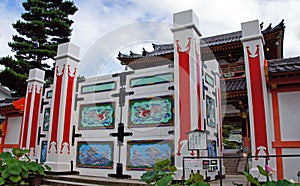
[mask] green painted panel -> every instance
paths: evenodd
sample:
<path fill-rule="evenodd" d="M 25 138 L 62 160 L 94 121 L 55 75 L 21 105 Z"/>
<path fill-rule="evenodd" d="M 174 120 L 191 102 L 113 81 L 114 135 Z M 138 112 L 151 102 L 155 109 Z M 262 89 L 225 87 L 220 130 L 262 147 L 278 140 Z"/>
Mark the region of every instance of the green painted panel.
<path fill-rule="evenodd" d="M 214 86 L 214 78 L 207 74 L 205 74 L 205 79 L 206 83 L 207 83 L 212 86 Z"/>
<path fill-rule="evenodd" d="M 88 85 L 82 86 L 81 91 L 82 94 L 93 93 L 97 92 L 101 92 L 108 91 L 116 89 L 116 82 L 105 82 L 107 83 L 103 83 Z"/>
<path fill-rule="evenodd" d="M 162 83 L 173 82 L 174 80 L 174 75 L 171 73 L 166 73 L 168 74 L 163 74 L 152 76 L 148 76 L 144 77 L 134 78 L 130 80 L 130 86 L 133 87 L 144 86 L 156 84 Z"/>

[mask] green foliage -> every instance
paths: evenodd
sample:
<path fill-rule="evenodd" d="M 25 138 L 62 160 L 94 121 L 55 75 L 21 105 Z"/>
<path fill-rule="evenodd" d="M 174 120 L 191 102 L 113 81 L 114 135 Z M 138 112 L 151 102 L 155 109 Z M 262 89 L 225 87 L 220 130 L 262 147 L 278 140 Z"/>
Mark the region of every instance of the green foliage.
<path fill-rule="evenodd" d="M 30 151 L 28 150 L 13 148 L 12 153 L 8 152 L 2 152 L 0 155 L 1 162 L 0 160 L 1 167 L 0 170 L 1 177 L 0 178 L 0 185 L 16 184 L 20 185 L 24 185 L 28 180 L 30 176 L 39 175 L 45 175 L 45 170 L 50 171 L 50 167 L 49 166 L 45 166 L 33 161 L 31 161 L 27 154 Z M 19 160 L 21 157 L 27 159 L 25 160 Z"/>
<path fill-rule="evenodd" d="M 228 140 L 224 138 L 223 140 L 224 148 L 227 149 L 238 149 L 240 145 L 240 144 L 234 141 L 228 141 Z"/>
<path fill-rule="evenodd" d="M 261 186 L 260 182 L 259 182 L 258 178 L 254 177 L 250 174 L 247 172 L 243 172 L 243 173 L 246 177 L 248 181 L 249 182 L 255 184 L 257 186 Z"/>
<path fill-rule="evenodd" d="M 210 186 L 210 184 L 206 182 L 202 181 L 199 182 L 191 184 L 191 186 Z"/>
<path fill-rule="evenodd" d="M 16 23 L 12 24 L 13 28 L 17 31 L 18 34 L 12 37 L 12 42 L 8 43 L 9 47 L 11 47 L 12 52 L 15 52 L 14 58 L 9 56 L 0 58 L 0 64 L 5 65 L 5 70 L 0 73 L 0 82 L 3 86 L 7 86 L 10 90 L 15 91 L 17 96 L 24 96 L 26 93 L 26 80 L 28 76 L 29 69 L 38 68 L 45 70 L 45 78 L 47 82 L 51 81 L 53 76 L 53 71 L 47 63 L 45 63 L 45 60 L 51 59 L 53 60 L 57 50 L 57 46 L 62 43 L 69 42 L 72 30 L 71 27 L 73 21 L 69 19 L 69 16 L 74 14 L 78 9 L 72 1 L 60 0 L 27 0 L 22 3 L 25 11 L 21 16 L 22 20 L 18 20 Z"/>
<path fill-rule="evenodd" d="M 152 184 L 152 183 L 157 186 L 164 186 L 168 185 L 172 182 L 173 178 L 173 176 L 177 170 L 177 168 L 176 167 L 171 165 L 171 160 L 169 159 L 165 159 L 163 160 L 157 160 L 157 161 L 153 169 L 146 172 L 141 176 L 141 180 L 147 183 L 148 184 Z"/>
<path fill-rule="evenodd" d="M 153 169 L 146 172 L 141 176 L 141 180 L 147 183 L 148 184 L 152 184 L 156 186 L 166 186 L 171 185 L 172 182 L 174 178 L 175 173 L 178 169 L 176 167 L 171 165 L 171 160 L 169 159 L 165 159 L 163 160 L 157 160 L 157 161 Z M 191 174 L 191 177 L 184 184 L 184 185 L 197 186 L 209 186 L 209 183 L 204 182 L 203 180 L 203 176 L 198 173 L 198 172 L 195 174 Z M 174 184 L 177 185 L 179 184 Z"/>
<path fill-rule="evenodd" d="M 284 180 L 272 181 L 268 181 L 264 183 L 260 183 L 258 179 L 259 178 L 254 177 L 250 174 L 247 172 L 243 172 L 243 173 L 246 177 L 248 181 L 249 182 L 255 184 L 257 186 L 293 186 L 297 185 L 299 186 L 299 184 L 296 184 L 289 181 L 285 179 Z M 260 166 L 258 165 L 259 172 L 261 175 L 269 177 L 268 173 Z M 234 184 L 237 185 L 239 184 Z"/>
<path fill-rule="evenodd" d="M 257 167 L 259 171 L 260 174 L 264 176 L 268 176 L 267 170 L 266 172 L 262 167 L 258 165 Z"/>
<path fill-rule="evenodd" d="M 190 178 L 184 182 L 184 185 L 197 186 L 209 186 L 210 184 L 206 182 L 204 182 L 203 177 L 199 172 L 195 173 L 194 175 L 193 171 L 190 175 Z"/>

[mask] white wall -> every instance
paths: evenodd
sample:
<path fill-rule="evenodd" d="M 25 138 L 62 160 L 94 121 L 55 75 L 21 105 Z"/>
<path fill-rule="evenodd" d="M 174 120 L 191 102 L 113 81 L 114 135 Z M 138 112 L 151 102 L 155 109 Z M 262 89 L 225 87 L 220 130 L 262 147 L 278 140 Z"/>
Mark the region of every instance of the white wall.
<path fill-rule="evenodd" d="M 300 141 L 300 113 L 299 115 L 300 107 L 300 91 L 295 92 L 288 92 L 278 93 L 278 98 L 280 118 L 280 122 L 281 140 L 284 141 Z M 284 178 L 288 179 L 292 179 L 297 181 L 297 173 L 300 169 L 300 157 L 292 158 L 283 158 Z M 282 155 L 289 154 L 300 154 L 300 148 L 282 148 Z"/>
<path fill-rule="evenodd" d="M 17 116 L 19 117 L 12 117 L 8 118 L 7 128 L 5 140 L 5 144 L 19 144 L 20 134 L 21 127 L 22 123 L 22 116 Z"/>
<path fill-rule="evenodd" d="M 280 93 L 278 94 L 279 110 L 280 115 L 281 133 L 281 139 L 284 140 L 299 140 L 300 142 L 300 133 L 299 135 L 300 127 L 300 113 L 299 115 L 300 107 L 300 91 L 296 92 L 288 92 Z"/>

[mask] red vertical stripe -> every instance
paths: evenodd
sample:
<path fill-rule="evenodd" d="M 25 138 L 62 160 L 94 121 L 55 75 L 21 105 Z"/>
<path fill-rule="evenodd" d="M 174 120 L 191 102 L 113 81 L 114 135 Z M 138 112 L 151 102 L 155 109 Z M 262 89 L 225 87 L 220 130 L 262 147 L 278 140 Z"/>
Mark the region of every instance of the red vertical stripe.
<path fill-rule="evenodd" d="M 200 74 L 201 76 L 201 71 L 200 54 L 200 49 L 199 51 L 197 50 L 196 41 L 195 43 L 196 60 L 196 71 L 197 83 L 196 81 L 197 85 L 197 93 L 198 101 L 197 99 L 198 115 L 198 129 L 201 130 L 202 130 L 202 126 L 201 123 L 202 119 L 201 110 L 201 103 L 200 105 L 201 99 L 201 88 L 200 90 L 201 84 L 201 79 Z"/>
<path fill-rule="evenodd" d="M 76 67 L 72 76 L 70 70 L 70 65 L 68 68 L 68 80 L 67 93 L 65 111 L 65 115 L 64 117 L 65 121 L 64 126 L 63 140 L 61 145 L 61 149 L 60 153 L 62 153 L 62 152 L 64 145 L 67 145 L 68 149 L 68 155 L 70 152 L 70 141 L 69 143 L 70 135 L 71 118 L 72 108 L 73 88 L 74 80 L 76 73 Z"/>
<path fill-rule="evenodd" d="M 272 93 L 272 100 L 273 112 L 274 128 L 274 132 L 275 142 L 280 142 L 281 140 L 280 122 L 279 106 L 278 99 L 278 92 L 274 91 Z M 283 165 L 283 161 L 282 157 L 276 157 L 277 176 L 277 179 L 280 180 L 284 178 Z M 282 148 L 277 148 L 275 149 L 276 155 L 282 155 Z"/>
<path fill-rule="evenodd" d="M 255 141 L 256 151 L 255 155 L 258 155 L 259 151 L 257 148 L 261 146 L 265 147 L 266 149 L 265 151 L 267 156 L 268 154 L 267 133 L 266 128 L 265 111 L 264 98 L 262 80 L 260 64 L 260 62 L 259 45 L 257 45 L 255 56 L 256 57 L 251 57 L 251 54 L 247 45 L 247 49 L 249 64 L 250 77 L 251 83 L 250 82 L 252 98 L 253 115 L 254 125 Z"/>
<path fill-rule="evenodd" d="M 35 93 L 34 103 L 33 114 L 32 120 L 31 133 L 30 144 L 30 148 L 34 148 L 34 155 L 35 153 L 35 149 L 37 137 L 38 120 L 39 115 L 40 105 L 41 98 L 42 86 L 39 93 L 38 91 L 39 91 L 37 86 L 36 84 L 35 90 L 36 88 Z"/>
<path fill-rule="evenodd" d="M 33 85 L 28 85 L 28 90 L 27 90 L 28 92 L 26 100 L 26 108 L 25 112 L 24 125 L 24 131 L 23 136 L 22 147 L 25 148 L 26 148 L 27 137 L 28 133 L 29 117 L 30 112 L 30 108 L 32 96 L 32 87 L 29 87 Z"/>
<path fill-rule="evenodd" d="M 57 65 L 56 70 L 56 84 L 54 98 L 53 120 L 52 124 L 51 139 L 49 145 L 49 151 L 53 142 L 54 143 L 56 148 L 56 154 L 57 152 L 57 139 L 58 123 L 60 111 L 61 92 L 63 73 L 64 75 L 64 69 L 65 65 L 64 64 L 62 71 L 62 72 L 59 76 L 58 67 Z"/>
<path fill-rule="evenodd" d="M 186 51 L 181 51 L 181 49 L 177 40 L 177 48 L 179 63 L 179 92 L 180 112 L 180 138 L 178 142 L 178 150 L 177 154 L 180 155 L 181 153 L 182 144 L 180 143 L 184 140 L 187 140 L 187 133 L 190 132 L 191 119 L 190 110 L 190 72 L 189 67 L 190 69 L 189 61 L 190 41 L 190 37 L 189 40 L 188 45 Z"/>

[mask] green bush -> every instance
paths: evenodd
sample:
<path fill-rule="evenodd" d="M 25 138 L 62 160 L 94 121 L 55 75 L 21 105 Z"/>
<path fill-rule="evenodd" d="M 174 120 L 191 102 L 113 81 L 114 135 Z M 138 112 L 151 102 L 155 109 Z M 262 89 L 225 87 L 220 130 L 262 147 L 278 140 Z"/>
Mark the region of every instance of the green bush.
<path fill-rule="evenodd" d="M 176 167 L 171 165 L 171 161 L 170 159 L 166 159 L 164 160 L 158 160 L 155 165 L 153 169 L 146 172 L 141 176 L 141 180 L 147 183 L 148 184 L 152 184 L 152 183 L 157 186 L 166 186 L 170 184 L 174 178 L 172 177 L 175 175 L 175 171 L 178 169 Z"/>
<path fill-rule="evenodd" d="M 272 175 L 274 171 L 270 166 L 266 165 L 265 168 L 265 169 L 258 165 L 257 167 L 259 171 L 260 175 L 266 176 L 270 181 L 264 182 L 266 183 L 261 183 L 257 177 L 253 177 L 250 173 L 246 172 L 243 172 L 243 173 L 246 177 L 248 182 L 249 182 L 257 186 L 300 186 L 300 184 L 293 183 L 285 179 L 281 180 L 273 181 L 272 179 Z M 242 186 L 242 184 L 234 183 L 233 184 L 238 186 Z"/>
<path fill-rule="evenodd" d="M 165 159 L 163 160 L 157 160 L 157 161 L 153 169 L 146 172 L 141 176 L 141 180 L 147 183 L 148 184 L 152 184 L 156 186 L 165 186 L 172 185 L 172 182 L 174 178 L 175 173 L 178 169 L 176 167 L 171 165 L 171 160 L 169 159 Z M 209 183 L 204 182 L 203 180 L 203 176 L 201 175 L 197 172 L 196 174 L 191 174 L 190 178 L 184 183 L 184 185 L 197 186 L 209 186 Z M 174 185 L 179 185 L 177 184 L 176 184 Z"/>
<path fill-rule="evenodd" d="M 11 154 L 11 152 L 4 152 L 0 153 L 0 166 L 1 164 L 0 171 L 1 176 L 0 179 L 0 185 L 25 185 L 28 181 L 31 176 L 38 175 L 45 175 L 45 170 L 50 171 L 50 167 L 42 165 L 36 162 L 30 160 L 30 159 L 27 154 L 30 150 L 26 150 L 14 148 Z M 24 160 L 20 160 L 21 157 L 26 159 Z"/>

